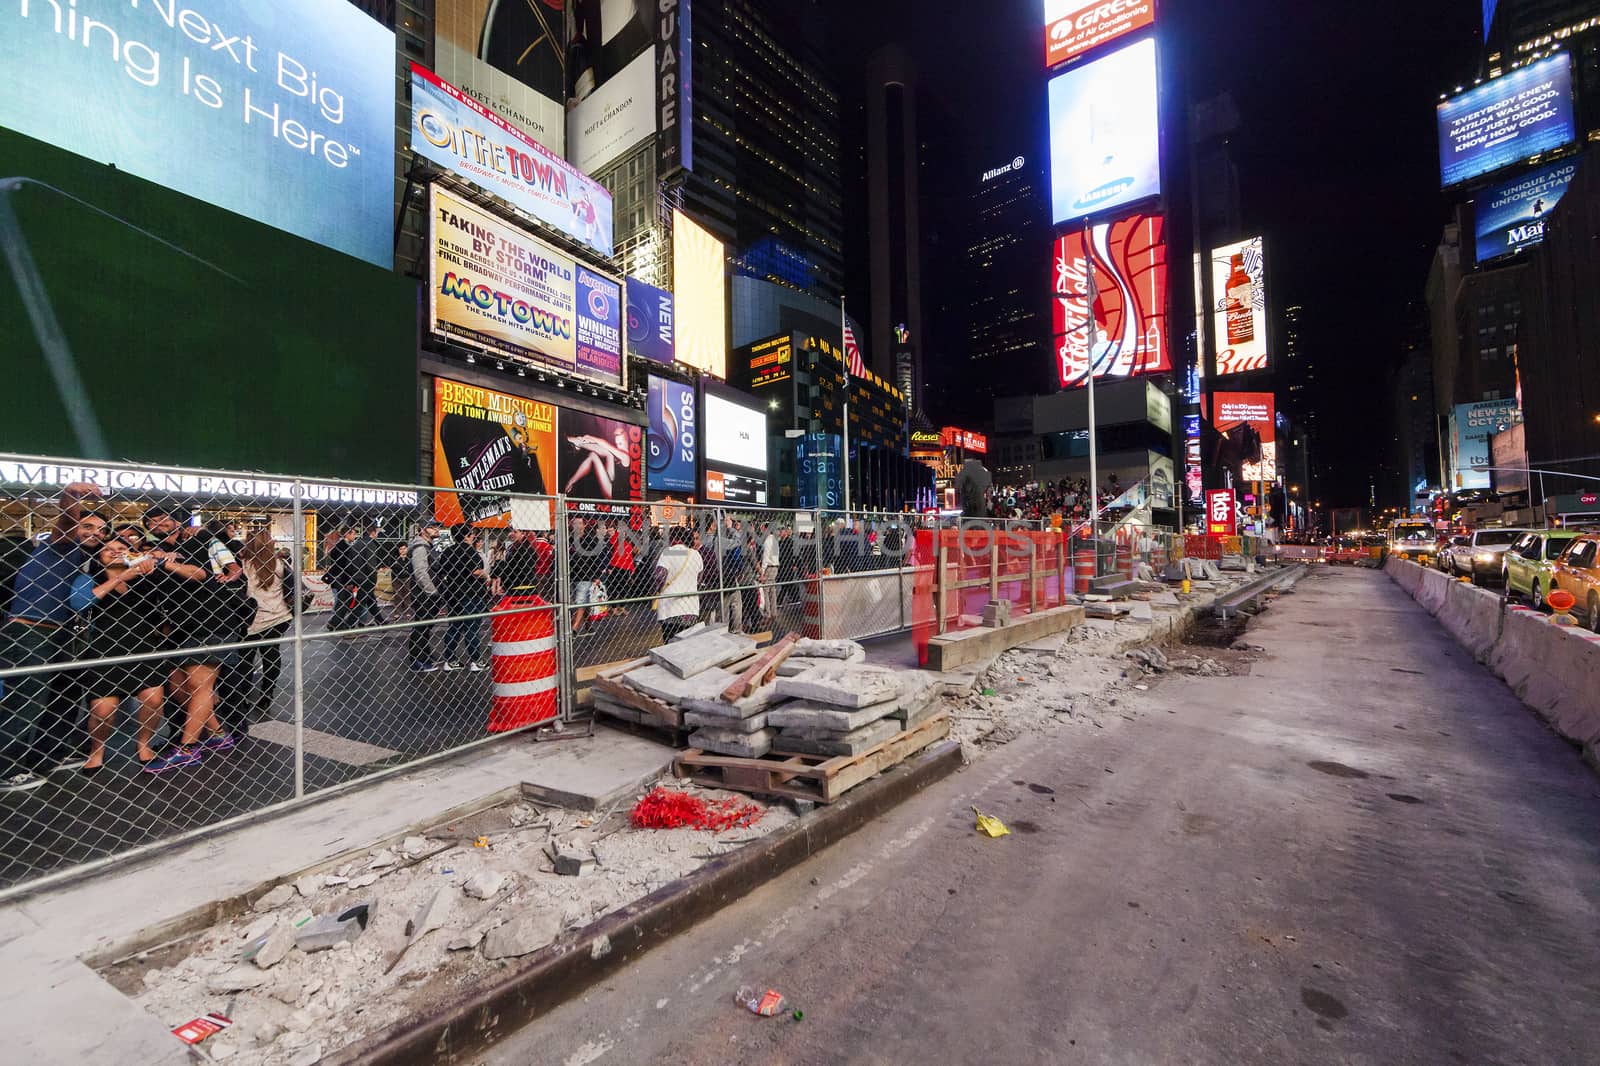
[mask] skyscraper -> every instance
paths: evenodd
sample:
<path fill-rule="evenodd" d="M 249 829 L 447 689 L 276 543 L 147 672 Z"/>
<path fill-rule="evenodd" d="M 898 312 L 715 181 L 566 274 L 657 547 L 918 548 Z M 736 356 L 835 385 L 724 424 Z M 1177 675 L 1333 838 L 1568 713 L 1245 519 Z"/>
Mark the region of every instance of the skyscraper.
<path fill-rule="evenodd" d="M 825 75 L 818 0 L 797 0 L 780 6 L 747 0 L 696 0 L 692 7 L 691 54 L 693 169 L 669 183 L 666 195 L 728 245 L 730 256 L 750 274 L 834 301 L 843 287 L 843 234 L 838 94 Z"/>
<path fill-rule="evenodd" d="M 890 374 L 897 326 L 908 330 L 914 346 L 923 339 L 922 242 L 920 205 L 917 78 L 913 62 L 901 46 L 891 45 L 874 54 L 868 63 L 866 113 L 869 242 L 872 309 L 868 357 L 879 374 Z"/>
<path fill-rule="evenodd" d="M 1050 244 L 1045 172 L 1042 157 L 1021 144 L 1017 154 L 996 160 L 974 178 L 967 214 L 973 220 L 965 249 L 969 302 L 962 398 L 970 411 L 957 411 L 957 417 L 986 418 L 992 413 L 994 397 L 1049 389 L 1055 381 L 1045 299 L 1040 298 L 1046 284 Z"/>

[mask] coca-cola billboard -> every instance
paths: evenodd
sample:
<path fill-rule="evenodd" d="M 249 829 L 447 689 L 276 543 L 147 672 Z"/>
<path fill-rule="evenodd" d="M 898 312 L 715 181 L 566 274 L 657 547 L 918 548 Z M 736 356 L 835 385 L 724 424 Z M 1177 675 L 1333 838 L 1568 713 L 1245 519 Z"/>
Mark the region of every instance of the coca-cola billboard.
<path fill-rule="evenodd" d="M 1211 253 L 1213 338 L 1215 345 L 1217 375 L 1221 377 L 1267 369 L 1270 361 L 1268 332 L 1269 310 L 1266 291 L 1263 238 L 1254 237 L 1214 249 Z"/>
<path fill-rule="evenodd" d="M 1045 0 L 1046 61 L 1048 68 L 1069 61 L 1095 48 L 1153 24 L 1155 17 L 1153 0 L 1096 0 L 1086 3 L 1081 0 Z"/>
<path fill-rule="evenodd" d="M 1092 256 L 1086 254 L 1084 229 L 1076 228 L 1055 239 L 1054 249 L 1054 327 L 1058 379 L 1063 388 L 1085 385 L 1090 370 L 1089 331 L 1090 263 L 1094 272 L 1094 331 L 1093 370 L 1095 378 L 1118 380 L 1171 370 L 1167 333 L 1167 271 L 1164 216 L 1141 213 L 1091 227 Z"/>

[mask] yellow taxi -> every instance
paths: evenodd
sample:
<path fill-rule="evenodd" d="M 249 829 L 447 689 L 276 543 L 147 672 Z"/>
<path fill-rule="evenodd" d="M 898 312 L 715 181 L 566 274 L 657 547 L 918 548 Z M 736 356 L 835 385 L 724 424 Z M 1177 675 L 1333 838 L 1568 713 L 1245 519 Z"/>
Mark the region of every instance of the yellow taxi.
<path fill-rule="evenodd" d="M 1591 630 L 1600 634 L 1600 533 L 1586 533 L 1571 540 L 1553 565 L 1553 588 L 1570 593 L 1575 600 L 1574 613 L 1584 619 Z"/>

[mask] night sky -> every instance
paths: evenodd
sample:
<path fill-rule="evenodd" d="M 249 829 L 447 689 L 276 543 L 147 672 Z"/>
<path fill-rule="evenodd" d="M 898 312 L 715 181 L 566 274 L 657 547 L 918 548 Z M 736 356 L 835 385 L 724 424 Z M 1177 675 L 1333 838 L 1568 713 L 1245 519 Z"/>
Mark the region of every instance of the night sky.
<path fill-rule="evenodd" d="M 1159 9 L 1187 66 L 1192 100 L 1230 90 L 1239 106 L 1244 127 L 1233 140 L 1242 186 L 1244 224 L 1268 236 L 1270 296 L 1277 307 L 1296 302 L 1306 307 L 1300 344 L 1317 365 L 1323 503 L 1330 505 L 1365 503 L 1368 483 L 1385 457 L 1387 375 L 1420 315 L 1428 267 L 1449 209 L 1438 188 L 1434 111 L 1439 93 L 1467 81 L 1476 64 L 1479 9 L 1475 0 L 1300 0 L 1236 0 L 1223 6 L 1208 0 L 1170 0 Z M 859 72 L 859 59 L 882 42 L 899 40 L 918 58 L 927 87 L 939 95 L 961 128 L 948 149 L 963 155 L 951 164 L 970 168 L 1045 129 L 1042 0 L 877 0 L 869 4 L 823 0 L 833 19 L 834 55 Z"/>

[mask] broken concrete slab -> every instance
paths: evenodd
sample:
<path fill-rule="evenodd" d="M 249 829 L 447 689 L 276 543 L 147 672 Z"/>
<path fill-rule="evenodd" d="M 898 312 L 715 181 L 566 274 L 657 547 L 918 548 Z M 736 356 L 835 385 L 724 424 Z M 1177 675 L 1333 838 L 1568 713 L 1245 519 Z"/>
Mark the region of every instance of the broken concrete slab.
<path fill-rule="evenodd" d="M 854 710 L 848 710 L 827 704 L 798 700 L 778 706 L 767 714 L 768 724 L 782 729 L 809 733 L 826 732 L 843 733 L 859 729 L 890 715 L 901 707 L 897 699 Z"/>
<path fill-rule="evenodd" d="M 253 904 L 252 909 L 258 914 L 278 908 L 291 901 L 295 896 L 295 889 L 290 884 L 281 884 L 268 891 Z"/>
<path fill-rule="evenodd" d="M 595 864 L 595 857 L 590 850 L 570 845 L 558 845 L 555 850 L 554 863 L 556 873 L 565 876 L 580 876 L 593 871 Z"/>
<path fill-rule="evenodd" d="M 935 697 L 918 708 L 907 713 L 902 717 L 897 715 L 890 717 L 889 721 L 898 721 L 901 725 L 903 731 L 909 731 L 919 726 L 930 718 L 944 710 L 943 700 Z"/>
<path fill-rule="evenodd" d="M 759 713 L 784 698 L 778 694 L 775 684 L 768 684 L 731 703 L 725 701 L 720 698 L 712 699 L 692 698 L 683 700 L 680 706 L 685 711 L 693 711 L 705 715 L 729 718 L 745 718 Z"/>
<path fill-rule="evenodd" d="M 311 897 L 325 885 L 325 878 L 319 874 L 308 874 L 297 879 L 294 883 L 295 890 L 302 897 Z"/>
<path fill-rule="evenodd" d="M 450 951 L 469 950 L 476 947 L 484 938 L 486 934 L 482 928 L 476 928 L 454 933 L 446 942 L 446 949 Z"/>
<path fill-rule="evenodd" d="M 652 740 L 634 736 L 616 729 L 598 728 L 591 737 L 550 744 L 533 745 L 535 763 L 524 771 L 521 792 L 535 799 L 570 809 L 590 811 L 603 810 L 638 792 L 669 771 L 675 754 L 672 749 Z"/>
<path fill-rule="evenodd" d="M 1151 603 L 1146 601 L 1136 601 L 1130 604 L 1129 616 L 1131 620 L 1149 622 L 1154 621 L 1154 611 Z"/>
<path fill-rule="evenodd" d="M 709 669 L 690 679 L 683 678 L 663 666 L 651 665 L 630 672 L 620 679 L 628 686 L 649 696 L 677 705 L 688 699 L 717 700 L 724 689 L 734 680 L 736 675 L 719 668 Z"/>
<path fill-rule="evenodd" d="M 295 945 L 296 939 L 296 930 L 286 923 L 277 925 L 266 937 L 253 953 L 248 954 L 249 959 L 260 969 L 269 969 L 281 962 Z"/>
<path fill-rule="evenodd" d="M 688 742 L 694 747 L 719 754 L 737 757 L 758 758 L 768 753 L 777 734 L 772 728 L 766 728 L 756 733 L 745 735 L 726 730 L 701 730 L 689 735 Z"/>
<path fill-rule="evenodd" d="M 216 994 L 226 994 L 254 989 L 266 984 L 269 979 L 268 975 L 253 967 L 237 966 L 221 973 L 212 975 L 206 982 L 206 987 L 209 992 Z"/>
<path fill-rule="evenodd" d="M 852 709 L 867 707 L 895 699 L 901 693 L 901 673 L 887 668 L 862 664 L 841 664 L 820 666 L 794 677 L 780 678 L 776 681 L 778 694 L 788 697 L 815 701 Z"/>
<path fill-rule="evenodd" d="M 805 638 L 796 642 L 791 657 L 822 659 L 835 659 L 850 662 L 858 662 L 865 661 L 865 649 L 857 641 L 845 639 L 828 640 Z"/>
<path fill-rule="evenodd" d="M 681 642 L 703 634 L 715 632 L 727 632 L 727 625 L 723 623 L 713 623 L 699 622 L 675 635 L 671 642 Z"/>
<path fill-rule="evenodd" d="M 1095 602 L 1086 604 L 1084 608 L 1085 616 L 1089 618 L 1114 619 L 1127 615 L 1131 609 L 1130 605 L 1125 603 L 1105 603 Z"/>
<path fill-rule="evenodd" d="M 756 649 L 758 643 L 753 638 L 724 631 L 700 634 L 689 640 L 673 643 L 650 650 L 649 655 L 656 665 L 664 667 L 680 678 L 692 678 L 709 670 L 727 665 L 745 657 Z"/>
<path fill-rule="evenodd" d="M 886 718 L 838 737 L 816 737 L 794 734 L 788 730 L 783 731 L 775 745 L 780 750 L 806 754 L 854 756 L 902 732 L 901 722 Z"/>
<path fill-rule="evenodd" d="M 505 923 L 488 932 L 483 941 L 483 954 L 486 959 L 514 958 L 530 954 L 552 943 L 561 931 L 560 917 L 546 908 L 528 908 Z"/>
<path fill-rule="evenodd" d="M 685 727 L 724 730 L 747 734 L 758 732 L 768 726 L 768 715 L 764 713 L 757 713 L 745 718 L 731 718 L 691 711 L 684 715 Z"/>
<path fill-rule="evenodd" d="M 486 900 L 492 897 L 499 891 L 506 881 L 506 877 L 502 872 L 495 870 L 482 870 L 470 878 L 463 886 L 463 890 L 467 896 L 481 900 Z"/>
<path fill-rule="evenodd" d="M 408 836 L 401 843 L 401 853 L 404 859 L 411 860 L 419 858 L 428 852 L 430 846 L 427 840 L 421 836 Z"/>
<path fill-rule="evenodd" d="M 1162 607 L 1179 607 L 1181 604 L 1176 594 L 1169 591 L 1163 591 L 1152 594 L 1148 602 L 1153 606 Z"/>
<path fill-rule="evenodd" d="M 800 657 L 792 655 L 777 668 L 776 675 L 780 677 L 789 677 L 796 676 L 818 666 L 825 665 L 829 660 L 819 657 Z"/>

